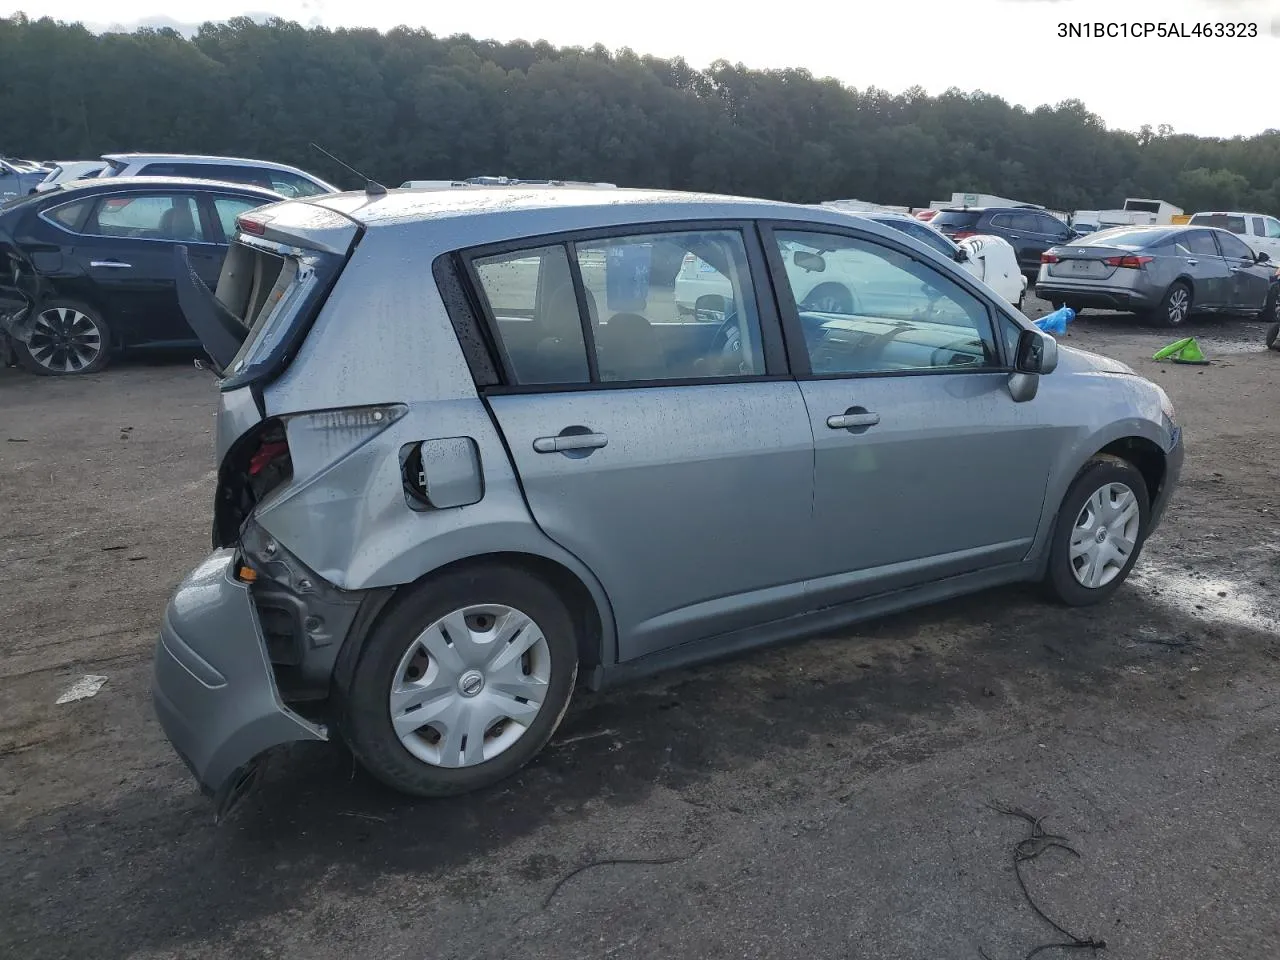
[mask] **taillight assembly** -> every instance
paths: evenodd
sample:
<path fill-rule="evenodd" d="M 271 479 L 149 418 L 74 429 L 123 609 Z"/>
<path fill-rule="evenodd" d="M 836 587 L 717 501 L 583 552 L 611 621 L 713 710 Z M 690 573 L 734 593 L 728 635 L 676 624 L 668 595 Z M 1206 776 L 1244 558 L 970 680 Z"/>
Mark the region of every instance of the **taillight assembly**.
<path fill-rule="evenodd" d="M 236 223 L 239 229 L 245 233 L 257 236 L 261 236 L 265 235 L 265 224 L 262 222 L 242 217 L 237 219 Z"/>
<path fill-rule="evenodd" d="M 1103 262 L 1108 266 L 1114 267 L 1138 269 L 1155 259 L 1151 256 L 1124 255 L 1106 258 Z"/>
<path fill-rule="evenodd" d="M 1041 255 L 1040 262 L 1044 264 L 1055 264 L 1061 262 L 1061 258 L 1055 254 L 1046 252 Z"/>

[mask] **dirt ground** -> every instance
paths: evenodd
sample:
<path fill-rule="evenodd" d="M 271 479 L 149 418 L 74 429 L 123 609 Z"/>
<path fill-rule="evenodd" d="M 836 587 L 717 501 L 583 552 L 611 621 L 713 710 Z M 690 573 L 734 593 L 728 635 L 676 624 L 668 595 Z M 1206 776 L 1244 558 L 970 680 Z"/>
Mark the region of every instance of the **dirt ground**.
<path fill-rule="evenodd" d="M 1107 607 L 1076 612 L 1044 604 L 1032 589 L 999 590 L 576 701 L 551 748 L 516 778 L 471 798 L 415 803 L 375 785 L 337 745 L 304 744 L 274 756 L 262 788 L 221 824 L 161 735 L 147 695 L 151 648 L 168 593 L 209 548 L 214 385 L 189 364 L 125 364 L 84 380 L 48 380 L 0 369 L 0 957 L 21 958 L 246 958 L 713 957 L 1020 958 L 1037 945 L 1067 939 L 1032 912 L 1014 876 L 1013 846 L 1031 827 L 990 804 L 1025 807 L 1080 855 L 1055 848 L 1019 866 L 1037 903 L 1072 935 L 1106 941 L 1105 958 L 1280 957 L 1280 764 L 1280 643 L 1275 610 L 1280 571 L 1280 354 L 1264 350 L 1261 324 L 1207 321 L 1193 325 L 1212 366 L 1156 365 L 1149 355 L 1171 337 L 1120 315 L 1085 314 L 1064 341 L 1120 358 L 1164 385 L 1176 403 L 1189 448 L 1180 491 L 1132 579 Z M 95 698 L 55 706 L 59 693 L 86 673 L 109 678 Z"/>

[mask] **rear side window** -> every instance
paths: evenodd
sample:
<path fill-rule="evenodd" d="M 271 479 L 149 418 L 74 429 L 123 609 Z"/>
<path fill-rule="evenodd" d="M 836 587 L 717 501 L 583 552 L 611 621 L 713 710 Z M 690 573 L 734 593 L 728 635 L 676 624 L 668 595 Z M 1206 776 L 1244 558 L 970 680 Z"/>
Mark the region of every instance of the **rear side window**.
<path fill-rule="evenodd" d="M 1262 237 L 1266 235 L 1266 225 L 1263 217 L 1252 217 L 1252 231 L 1254 235 Z"/>
<path fill-rule="evenodd" d="M 70 231 L 77 232 L 92 201 L 83 200 L 60 206 L 45 212 L 45 217 Z"/>
<path fill-rule="evenodd" d="M 519 384 L 588 383 L 590 379 L 583 328 L 566 250 L 561 244 L 475 260 L 473 266 L 509 367 Z"/>
<path fill-rule="evenodd" d="M 536 385 L 716 379 L 761 375 L 765 372 L 759 313 L 752 286 L 743 236 L 733 229 L 631 235 L 545 246 L 471 260 L 471 267 L 503 356 L 509 384 Z"/>
<path fill-rule="evenodd" d="M 1218 256 L 1219 253 L 1212 234 L 1206 230 L 1194 230 L 1188 232 L 1186 239 L 1190 250 L 1194 255 Z"/>
<path fill-rule="evenodd" d="M 138 239 L 203 241 L 204 237 L 195 199 L 187 195 L 159 194 L 106 197 L 102 200 L 89 218 L 83 232 L 94 235 Z"/>

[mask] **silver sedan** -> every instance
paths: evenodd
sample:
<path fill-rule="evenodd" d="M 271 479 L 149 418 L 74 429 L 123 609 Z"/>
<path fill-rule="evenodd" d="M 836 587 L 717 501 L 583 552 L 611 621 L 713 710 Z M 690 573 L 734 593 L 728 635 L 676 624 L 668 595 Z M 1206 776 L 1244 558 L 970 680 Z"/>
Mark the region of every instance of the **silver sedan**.
<path fill-rule="evenodd" d="M 1240 239 L 1223 229 L 1154 226 L 1118 228 L 1097 232 L 1045 252 L 1035 287 L 1038 297 L 1079 310 L 1089 307 L 1132 311 L 1162 325 L 1178 327 L 1194 312 L 1258 316 L 1264 312 L 1276 268 L 1264 253 L 1255 255 Z"/>

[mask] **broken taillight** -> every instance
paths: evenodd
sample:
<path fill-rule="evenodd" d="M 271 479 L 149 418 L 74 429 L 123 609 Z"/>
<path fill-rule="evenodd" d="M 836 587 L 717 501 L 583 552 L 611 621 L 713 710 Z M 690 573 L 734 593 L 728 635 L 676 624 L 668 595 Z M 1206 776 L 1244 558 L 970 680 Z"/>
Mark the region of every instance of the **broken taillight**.
<path fill-rule="evenodd" d="M 278 458 L 288 453 L 289 449 L 287 441 L 264 441 L 250 459 L 248 468 L 249 476 L 256 476 L 269 466 Z"/>

